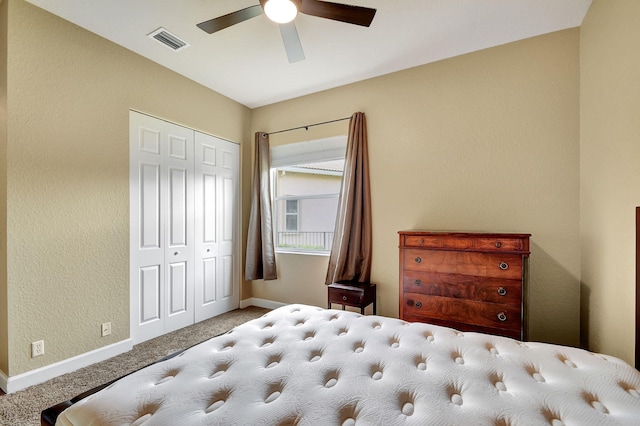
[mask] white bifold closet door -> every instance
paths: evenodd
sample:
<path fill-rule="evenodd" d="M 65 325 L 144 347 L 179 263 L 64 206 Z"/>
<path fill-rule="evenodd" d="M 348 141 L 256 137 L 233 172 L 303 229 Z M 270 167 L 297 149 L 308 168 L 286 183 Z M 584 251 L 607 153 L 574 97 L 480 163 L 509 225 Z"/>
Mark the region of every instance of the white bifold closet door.
<path fill-rule="evenodd" d="M 238 246 L 238 192 L 239 148 L 236 144 L 143 114 L 130 111 L 130 234 L 131 334 L 135 344 L 236 308 L 239 304 Z"/>

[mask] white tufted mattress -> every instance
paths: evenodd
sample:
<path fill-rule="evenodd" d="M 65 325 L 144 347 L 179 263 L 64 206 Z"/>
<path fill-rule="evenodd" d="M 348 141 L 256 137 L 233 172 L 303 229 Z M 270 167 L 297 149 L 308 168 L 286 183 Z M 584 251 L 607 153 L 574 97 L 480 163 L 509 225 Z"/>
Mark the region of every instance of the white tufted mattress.
<path fill-rule="evenodd" d="M 444 327 L 300 305 L 288 305 L 244 324 L 225 334 L 202 343 L 169 360 L 155 364 L 126 377 L 69 408 L 58 417 L 57 425 L 353 425 L 640 425 L 640 372 L 618 359 L 573 348 L 540 343 L 523 343 L 507 338 L 475 333 L 464 333 Z"/>

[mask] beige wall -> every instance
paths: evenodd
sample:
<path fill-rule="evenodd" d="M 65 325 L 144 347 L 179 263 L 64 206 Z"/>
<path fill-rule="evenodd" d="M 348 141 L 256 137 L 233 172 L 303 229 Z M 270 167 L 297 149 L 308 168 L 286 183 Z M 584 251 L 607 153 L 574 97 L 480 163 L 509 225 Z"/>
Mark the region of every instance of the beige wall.
<path fill-rule="evenodd" d="M 7 279 L 6 256 L 7 251 L 6 238 L 7 233 L 6 218 L 6 172 L 7 160 L 6 153 L 8 132 L 7 127 L 7 58 L 8 12 L 7 1 L 0 0 L 0 371 L 8 371 L 8 340 L 7 293 Z"/>
<path fill-rule="evenodd" d="M 470 54 L 257 109 L 252 113 L 252 131 L 272 131 L 349 116 L 356 111 L 364 111 L 367 117 L 373 206 L 373 256 L 372 279 L 378 286 L 379 314 L 398 316 L 398 230 L 417 228 L 435 230 L 519 232 L 532 234 L 529 292 L 530 339 L 579 345 L 579 56 L 579 30 L 571 29 Z M 325 276 L 328 258 L 281 254 L 277 257 L 280 279 L 271 282 L 255 281 L 252 286 L 254 297 L 287 302 L 302 302 L 325 306 L 326 300 Z M 348 121 L 272 136 L 272 145 L 346 134 Z"/>
<path fill-rule="evenodd" d="M 640 56 L 638 52 L 640 4 L 637 0 L 594 0 L 581 29 L 581 182 L 582 314 L 583 338 L 592 350 L 606 352 L 632 362 L 634 358 L 635 327 L 635 207 L 640 205 Z"/>
<path fill-rule="evenodd" d="M 8 353 L 8 365 L 1 366 L 3 371 L 12 376 L 126 339 L 129 335 L 129 299 L 128 110 L 132 108 L 238 142 L 246 143 L 250 121 L 249 109 L 137 55 L 23 1 L 8 0 L 9 41 L 8 52 L 8 143 L 7 203 L 8 229 L 8 296 L 8 336 L 0 344 Z M 30 359 L 30 342 L 45 339 L 46 355 Z M 100 338 L 100 323 L 112 321 L 113 335 Z"/>

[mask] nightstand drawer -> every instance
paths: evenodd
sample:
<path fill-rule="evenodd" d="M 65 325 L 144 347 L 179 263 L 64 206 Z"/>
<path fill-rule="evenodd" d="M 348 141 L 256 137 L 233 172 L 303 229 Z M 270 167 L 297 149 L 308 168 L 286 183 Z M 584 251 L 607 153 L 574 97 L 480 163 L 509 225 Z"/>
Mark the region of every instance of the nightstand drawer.
<path fill-rule="evenodd" d="M 353 291 L 338 289 L 334 289 L 329 292 L 329 300 L 331 303 L 352 305 L 357 304 L 362 304 L 364 296 L 364 292 Z"/>

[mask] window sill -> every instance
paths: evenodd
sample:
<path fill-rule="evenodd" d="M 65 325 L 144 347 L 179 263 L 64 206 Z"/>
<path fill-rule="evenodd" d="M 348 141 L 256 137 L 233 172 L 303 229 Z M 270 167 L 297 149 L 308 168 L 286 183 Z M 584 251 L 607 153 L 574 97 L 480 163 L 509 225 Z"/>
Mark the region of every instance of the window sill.
<path fill-rule="evenodd" d="M 282 250 L 276 249 L 278 250 L 275 250 L 276 255 L 284 254 L 289 255 L 306 255 L 313 256 L 328 257 L 330 256 L 330 252 L 320 252 L 308 251 L 286 250 Z"/>

